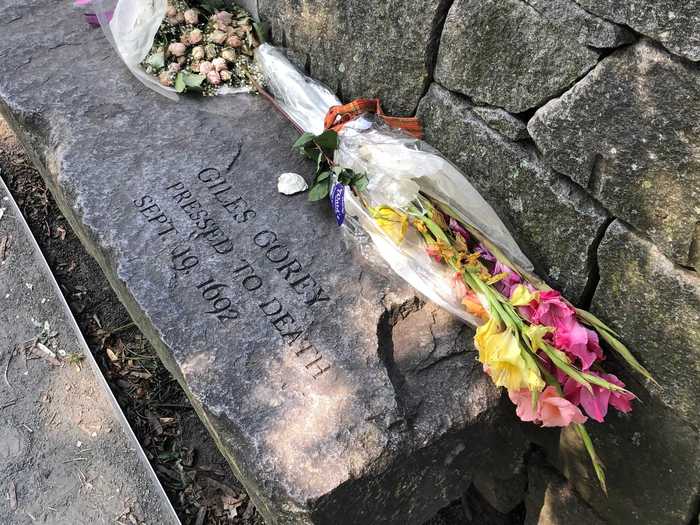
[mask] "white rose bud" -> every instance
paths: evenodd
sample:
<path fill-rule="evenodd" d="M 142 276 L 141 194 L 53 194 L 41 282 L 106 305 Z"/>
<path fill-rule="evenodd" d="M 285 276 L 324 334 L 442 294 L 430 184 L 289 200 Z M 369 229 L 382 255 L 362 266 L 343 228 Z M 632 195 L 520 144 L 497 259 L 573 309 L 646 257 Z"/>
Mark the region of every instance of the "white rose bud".
<path fill-rule="evenodd" d="M 180 42 L 186 45 L 190 44 L 189 39 L 189 35 L 185 33 L 182 33 L 180 37 Z"/>
<path fill-rule="evenodd" d="M 229 62 L 235 62 L 236 58 L 236 54 L 234 50 L 230 49 L 224 49 L 221 53 L 221 57 L 224 59 Z"/>
<path fill-rule="evenodd" d="M 232 35 L 227 38 L 226 43 L 229 47 L 235 48 L 239 48 L 242 46 L 242 42 L 240 38 L 238 36 Z"/>
<path fill-rule="evenodd" d="M 198 44 L 202 41 L 203 37 L 202 31 L 198 29 L 195 29 L 190 32 L 188 37 L 189 43 L 194 45 Z"/>
<path fill-rule="evenodd" d="M 222 70 L 219 74 L 222 81 L 227 81 L 231 80 L 232 76 L 232 74 L 230 71 L 226 70 Z"/>
<path fill-rule="evenodd" d="M 206 75 L 215 69 L 212 63 L 208 61 L 202 61 L 199 66 L 199 73 L 202 74 Z"/>
<path fill-rule="evenodd" d="M 220 72 L 226 69 L 227 69 L 227 64 L 225 59 L 220 57 L 213 59 L 212 63 L 214 67 L 217 72 Z"/>
<path fill-rule="evenodd" d="M 177 21 L 178 24 L 182 24 L 185 20 L 184 15 L 184 13 L 180 12 L 178 12 L 176 17 Z"/>
<path fill-rule="evenodd" d="M 176 73 L 180 71 L 181 67 L 181 65 L 180 64 L 176 62 L 173 62 L 168 65 L 168 72 L 172 73 Z"/>
<path fill-rule="evenodd" d="M 210 41 L 215 43 L 218 44 L 223 44 L 227 38 L 227 34 L 219 30 L 216 30 L 210 34 L 209 39 Z"/>
<path fill-rule="evenodd" d="M 205 51 L 203 47 L 201 46 L 197 46 L 192 49 L 191 54 L 192 58 L 197 61 L 202 60 L 205 56 Z"/>
<path fill-rule="evenodd" d="M 169 4 L 166 10 L 165 16 L 169 18 L 175 18 L 177 15 L 177 9 L 174 7 L 170 5 Z"/>
<path fill-rule="evenodd" d="M 197 10 L 195 9 L 189 9 L 184 12 L 184 18 L 187 23 L 191 25 L 196 25 L 199 21 L 199 17 L 198 19 L 199 14 Z"/>
<path fill-rule="evenodd" d="M 159 81 L 162 85 L 167 87 L 172 86 L 173 83 L 171 78 L 171 74 L 167 71 L 162 71 L 159 75 Z"/>
<path fill-rule="evenodd" d="M 205 46 L 205 53 L 207 58 L 212 59 L 216 57 L 217 55 L 217 50 L 216 46 L 212 44 L 209 44 Z"/>
<path fill-rule="evenodd" d="M 228 25 L 231 23 L 233 16 L 231 13 L 224 11 L 220 11 L 215 14 L 217 20 L 222 23 L 226 25 Z"/>
<path fill-rule="evenodd" d="M 186 45 L 182 43 L 173 43 L 168 46 L 168 52 L 173 55 L 177 57 L 183 56 L 185 54 L 186 50 Z"/>
<path fill-rule="evenodd" d="M 218 85 L 221 83 L 221 79 L 219 73 L 214 70 L 207 72 L 207 79 L 210 84 L 214 85 Z"/>

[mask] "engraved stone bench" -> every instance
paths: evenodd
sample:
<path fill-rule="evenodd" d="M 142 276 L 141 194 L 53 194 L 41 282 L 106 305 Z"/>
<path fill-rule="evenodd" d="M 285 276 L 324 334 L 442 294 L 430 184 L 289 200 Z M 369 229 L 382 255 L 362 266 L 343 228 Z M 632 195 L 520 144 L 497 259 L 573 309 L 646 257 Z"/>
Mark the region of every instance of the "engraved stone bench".
<path fill-rule="evenodd" d="M 25 143 L 69 221 L 103 269 L 117 293 L 187 393 L 233 469 L 269 523 L 420 523 L 458 495 L 475 475 L 507 478 L 517 466 L 526 445 L 514 426 L 514 416 L 475 362 L 470 330 L 430 304 L 424 306 L 400 280 L 347 247 L 326 203 L 309 203 L 305 196 L 285 197 L 276 192 L 276 177 L 285 171 L 312 172 L 290 149 L 296 133 L 259 97 L 241 96 L 175 104 L 155 95 L 130 76 L 99 31 L 90 31 L 66 2 L 8 0 L 0 9 L 0 109 Z"/>

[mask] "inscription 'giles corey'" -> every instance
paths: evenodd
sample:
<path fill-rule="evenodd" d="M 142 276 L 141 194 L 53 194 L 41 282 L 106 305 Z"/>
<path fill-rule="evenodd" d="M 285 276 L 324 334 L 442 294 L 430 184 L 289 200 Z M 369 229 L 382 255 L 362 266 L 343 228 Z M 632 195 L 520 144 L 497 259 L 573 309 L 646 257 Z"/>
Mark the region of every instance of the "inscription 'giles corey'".
<path fill-rule="evenodd" d="M 263 230 L 255 235 L 253 239 L 256 246 L 264 250 L 265 258 L 270 262 L 274 264 L 276 269 L 295 292 L 304 297 L 305 304 L 309 306 L 331 300 L 330 298 L 318 283 L 304 268 L 297 258 L 292 255 L 286 245 L 279 240 L 277 234 L 268 230 Z"/>

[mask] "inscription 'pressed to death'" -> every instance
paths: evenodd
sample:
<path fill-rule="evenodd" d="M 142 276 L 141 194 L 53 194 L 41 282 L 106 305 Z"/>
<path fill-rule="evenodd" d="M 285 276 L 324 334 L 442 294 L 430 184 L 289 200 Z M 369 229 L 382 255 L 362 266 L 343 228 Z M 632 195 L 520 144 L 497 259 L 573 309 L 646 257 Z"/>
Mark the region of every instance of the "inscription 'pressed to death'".
<path fill-rule="evenodd" d="M 171 270 L 192 281 L 192 289 L 200 295 L 203 305 L 202 313 L 213 317 L 225 325 L 240 318 L 240 309 L 233 297 L 240 297 L 233 288 L 241 287 L 256 306 L 258 311 L 278 333 L 287 347 L 300 359 L 313 378 L 318 378 L 330 370 L 332 366 L 309 339 L 306 332 L 310 328 L 297 320 L 305 316 L 298 316 L 288 309 L 279 297 L 266 291 L 267 285 L 253 264 L 243 257 L 232 261 L 232 268 L 228 279 L 217 279 L 207 271 L 190 242 L 194 240 L 202 240 L 219 255 L 232 254 L 234 245 L 223 224 L 216 221 L 211 212 L 185 183 L 178 181 L 166 184 L 164 188 L 168 199 L 179 208 L 191 225 L 190 232 L 181 232 L 161 204 L 153 196 L 146 194 L 132 201 L 145 222 L 153 225 L 158 239 L 175 241 L 175 247 L 171 252 Z M 330 302 L 330 297 L 274 230 L 253 228 L 250 238 L 253 247 L 260 252 L 292 290 L 301 297 L 307 308 L 315 308 Z M 199 172 L 196 179 L 199 184 L 203 185 L 217 203 L 233 218 L 234 222 L 247 230 L 254 225 L 257 214 L 244 196 L 236 195 L 232 187 L 216 168 L 208 168 Z"/>

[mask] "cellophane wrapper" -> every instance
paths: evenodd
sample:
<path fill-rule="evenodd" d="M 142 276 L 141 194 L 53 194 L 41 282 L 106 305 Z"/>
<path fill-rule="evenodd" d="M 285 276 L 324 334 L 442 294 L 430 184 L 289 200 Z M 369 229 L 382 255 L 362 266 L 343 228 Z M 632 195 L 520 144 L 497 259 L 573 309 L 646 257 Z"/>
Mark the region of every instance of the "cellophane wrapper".
<path fill-rule="evenodd" d="M 105 36 L 134 76 L 145 85 L 156 92 L 173 100 L 180 98 L 174 89 L 161 85 L 157 78 L 147 73 L 140 65 L 148 55 L 153 45 L 154 40 L 159 28 L 165 17 L 167 6 L 167 0 L 93 0 L 92 4 Z"/>
<path fill-rule="evenodd" d="M 363 239 L 371 239 L 378 253 L 394 271 L 427 298 L 474 326 L 483 322 L 467 312 L 454 292 L 452 272 L 444 265 L 435 262 L 427 253 L 425 243 L 416 230 L 411 227 L 399 246 L 379 227 L 366 208 L 386 205 L 405 212 L 420 192 L 449 207 L 466 224 L 477 230 L 504 254 L 510 262 L 529 272 L 533 267 L 494 210 L 456 167 L 430 145 L 400 130 L 389 128 L 378 116 L 365 114 L 345 125 L 339 133 L 339 145 L 333 161 L 338 165 L 367 175 L 369 183 L 362 193 L 363 202 L 351 191 L 344 191 L 346 218 L 343 226 L 350 237 L 362 243 Z M 282 50 L 264 43 L 256 51 L 256 59 L 270 91 L 287 114 L 305 131 L 320 134 L 324 128 L 324 118 L 331 106 L 341 104 L 334 94 L 320 83 L 304 75 L 286 59 Z"/>

